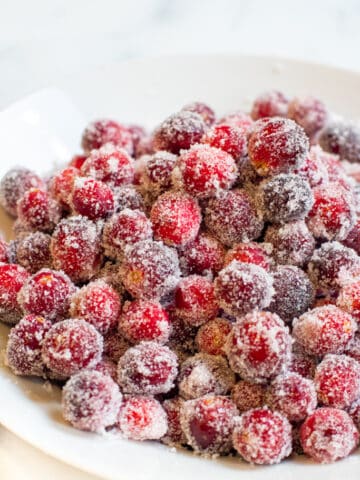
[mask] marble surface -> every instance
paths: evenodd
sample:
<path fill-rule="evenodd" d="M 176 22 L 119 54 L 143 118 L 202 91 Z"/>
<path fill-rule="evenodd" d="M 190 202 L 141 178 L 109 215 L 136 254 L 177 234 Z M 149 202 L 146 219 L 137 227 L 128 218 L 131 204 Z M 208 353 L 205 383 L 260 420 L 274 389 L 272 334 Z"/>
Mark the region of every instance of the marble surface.
<path fill-rule="evenodd" d="M 67 73 L 129 58 L 151 55 L 186 53 L 234 52 L 252 54 L 268 54 L 305 59 L 360 70 L 360 57 L 358 50 L 360 43 L 360 0 L 303 0 L 299 2 L 283 0 L 52 0 L 0 0 L 0 109 L 22 95 L 42 87 L 56 84 L 57 79 Z M 82 480 L 95 478 L 53 460 L 20 440 L 0 426 L 0 475 L 2 480 L 36 480 L 44 478 Z"/>

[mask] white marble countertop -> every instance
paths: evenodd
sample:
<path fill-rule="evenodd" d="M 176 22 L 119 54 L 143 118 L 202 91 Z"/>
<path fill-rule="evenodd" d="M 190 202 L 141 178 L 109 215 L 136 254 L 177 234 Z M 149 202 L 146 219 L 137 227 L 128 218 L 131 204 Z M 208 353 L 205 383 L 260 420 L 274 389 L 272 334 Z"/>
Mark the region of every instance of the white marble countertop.
<path fill-rule="evenodd" d="M 162 54 L 234 52 L 252 54 L 268 54 L 305 59 L 360 70 L 360 4 L 359 0 L 303 0 L 299 2 L 283 0 L 52 0 L 0 0 L 0 109 L 22 95 L 42 87 L 55 84 L 58 78 L 66 73 L 128 58 Z M 48 457 L 20 440 L 0 426 L 0 480 L 37 480 L 42 478 L 81 480 L 95 478 L 87 475 Z"/>

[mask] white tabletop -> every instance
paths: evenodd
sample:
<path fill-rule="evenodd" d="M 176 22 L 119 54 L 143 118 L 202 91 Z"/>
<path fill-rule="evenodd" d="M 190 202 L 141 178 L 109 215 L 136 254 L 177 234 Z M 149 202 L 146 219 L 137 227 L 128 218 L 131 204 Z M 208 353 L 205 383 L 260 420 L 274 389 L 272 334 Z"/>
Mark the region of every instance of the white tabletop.
<path fill-rule="evenodd" d="M 73 1 L 59 0 L 0 0 L 0 109 L 24 94 L 45 86 L 56 84 L 58 78 L 66 73 L 128 58 L 149 55 L 184 53 L 237 52 L 241 53 L 268 54 L 299 58 L 360 70 L 360 56 L 358 52 L 360 44 L 360 2 L 356 0 L 303 0 L 299 2 L 284 0 L 80 0 Z M 0 480 L 37 480 L 45 478 L 81 480 L 95 478 L 51 459 L 19 439 L 0 426 Z"/>

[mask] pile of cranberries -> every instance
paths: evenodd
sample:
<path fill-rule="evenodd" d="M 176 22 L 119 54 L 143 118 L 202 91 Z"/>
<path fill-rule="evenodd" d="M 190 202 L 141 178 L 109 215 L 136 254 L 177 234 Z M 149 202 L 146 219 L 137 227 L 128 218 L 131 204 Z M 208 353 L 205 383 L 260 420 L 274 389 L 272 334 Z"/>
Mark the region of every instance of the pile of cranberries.
<path fill-rule="evenodd" d="M 157 440 L 172 446 L 186 446 L 203 455 L 237 454 L 246 461 L 257 464 L 276 464 L 296 451 L 307 455 L 317 462 L 327 463 L 346 457 L 358 447 L 360 423 L 360 233 L 360 201 L 353 166 L 360 161 L 360 131 L 351 123 L 335 120 L 322 102 L 312 97 L 288 99 L 282 92 L 270 91 L 256 98 L 250 114 L 237 110 L 219 119 L 208 105 L 196 101 L 168 117 L 150 134 L 138 125 L 124 125 L 112 120 L 98 120 L 85 127 L 81 143 L 83 151 L 50 178 L 42 179 L 26 168 L 11 169 L 0 182 L 0 203 L 14 218 L 14 241 L 0 240 L 0 320 L 11 326 L 6 352 L 6 363 L 16 375 L 38 376 L 61 384 L 63 417 L 76 428 L 94 432 L 117 431 L 127 438 L 137 440 Z"/>

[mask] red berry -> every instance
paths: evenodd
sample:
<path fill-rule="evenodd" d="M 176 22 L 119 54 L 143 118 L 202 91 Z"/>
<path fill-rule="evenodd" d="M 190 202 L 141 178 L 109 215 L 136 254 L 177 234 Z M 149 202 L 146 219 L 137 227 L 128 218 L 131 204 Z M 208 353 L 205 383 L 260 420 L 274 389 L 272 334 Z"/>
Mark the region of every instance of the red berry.
<path fill-rule="evenodd" d="M 184 400 L 180 397 L 176 397 L 169 399 L 165 400 L 162 404 L 167 416 L 168 428 L 166 435 L 160 440 L 167 445 L 174 446 L 181 445 L 186 443 L 186 438 L 181 428 L 180 419 L 180 410 L 184 404 Z"/>
<path fill-rule="evenodd" d="M 132 135 L 128 128 L 120 124 L 113 120 L 102 119 L 90 123 L 85 129 L 82 136 L 82 147 L 87 155 L 89 153 L 94 149 L 98 149 L 104 145 L 110 143 L 118 147 L 124 148 L 130 155 L 133 153 L 134 148 Z"/>
<path fill-rule="evenodd" d="M 2 178 L 0 182 L 0 204 L 10 215 L 15 216 L 17 215 L 17 204 L 19 199 L 24 195 L 26 191 L 32 188 L 44 188 L 44 183 L 36 174 L 25 168 L 15 168 L 8 171 Z"/>
<path fill-rule="evenodd" d="M 340 291 L 337 301 L 337 306 L 348 313 L 360 323 L 360 279 L 352 283 L 345 285 Z"/>
<path fill-rule="evenodd" d="M 172 173 L 177 160 L 177 156 L 166 151 L 158 151 L 147 158 L 144 167 L 141 178 L 141 182 L 148 192 L 150 192 L 155 198 L 172 186 Z"/>
<path fill-rule="evenodd" d="M 144 210 L 144 200 L 140 193 L 132 186 L 128 186 L 124 187 L 118 187 L 113 190 L 114 197 L 115 207 L 116 212 L 119 212 L 124 209 L 128 208 L 134 210 Z"/>
<path fill-rule="evenodd" d="M 208 130 L 202 140 L 202 142 L 211 146 L 224 151 L 232 156 L 236 160 L 244 156 L 247 152 L 247 132 L 233 125 L 223 124 L 219 124 L 214 126 L 209 130 Z"/>
<path fill-rule="evenodd" d="M 347 247 L 354 249 L 359 255 L 360 253 L 360 218 L 358 218 L 355 223 L 354 225 L 348 233 L 346 237 L 343 241 L 342 243 Z"/>
<path fill-rule="evenodd" d="M 360 337 L 359 333 L 357 333 L 352 340 L 348 343 L 344 352 L 347 355 L 353 358 L 359 362 L 360 364 Z"/>
<path fill-rule="evenodd" d="M 349 123 L 341 122 L 329 123 L 325 128 L 324 128 L 319 137 L 319 143 L 324 150 L 331 153 L 339 155 L 341 160 L 346 160 L 353 163 L 358 163 L 360 158 L 360 130 L 356 125 Z"/>
<path fill-rule="evenodd" d="M 317 462 L 322 463 L 330 463 L 346 457 L 355 449 L 359 442 L 359 434 L 353 422 L 348 414 L 344 411 L 333 408 L 320 408 L 307 418 L 300 429 L 300 439 L 304 452 Z"/>
<path fill-rule="evenodd" d="M 305 352 L 311 355 L 315 355 L 322 356 L 329 353 L 342 353 L 354 335 L 357 328 L 356 322 L 351 316 L 333 305 L 327 305 L 315 308 L 303 314 L 300 318 L 295 320 L 293 324 L 293 335 L 295 339 L 303 348 Z"/>
<path fill-rule="evenodd" d="M 295 170 L 294 172 L 303 178 L 308 181 L 311 187 L 315 187 L 328 181 L 328 173 L 326 165 L 324 162 L 324 153 L 320 146 L 315 145 L 310 148 L 309 153 L 306 158 L 304 162 L 299 169 Z"/>
<path fill-rule="evenodd" d="M 119 329 L 126 339 L 133 343 L 153 340 L 162 343 L 166 343 L 169 337 L 171 327 L 168 314 L 158 301 L 138 300 L 125 303 L 122 312 L 119 322 Z"/>
<path fill-rule="evenodd" d="M 235 384 L 231 392 L 231 397 L 233 401 L 241 414 L 249 410 L 262 407 L 264 404 L 265 399 L 266 387 L 260 384 L 256 384 L 243 380 L 241 380 Z"/>
<path fill-rule="evenodd" d="M 261 119 L 256 122 L 249 139 L 248 150 L 251 163 L 259 174 L 263 176 L 275 175 L 281 173 L 288 173 L 301 166 L 305 160 L 308 153 L 309 143 L 307 136 L 301 127 L 291 120 L 279 117 Z"/>
<path fill-rule="evenodd" d="M 58 201 L 62 208 L 67 211 L 70 211 L 71 203 L 71 196 L 74 182 L 75 178 L 79 175 L 79 171 L 73 167 L 67 167 L 54 175 L 50 181 L 49 189 L 50 193 L 54 199 Z"/>
<path fill-rule="evenodd" d="M 52 262 L 50 247 L 51 239 L 50 235 L 39 232 L 33 232 L 19 239 L 16 244 L 16 262 L 25 268 L 31 273 L 33 274 L 44 268 L 51 268 Z"/>
<path fill-rule="evenodd" d="M 135 152 L 140 142 L 147 137 L 147 133 L 145 129 L 141 125 L 135 124 L 130 124 L 132 125 L 127 125 L 127 129 L 130 133 L 132 137 Z"/>
<path fill-rule="evenodd" d="M 225 256 L 225 266 L 230 264 L 234 260 L 239 262 L 252 264 L 257 265 L 261 267 L 267 271 L 269 271 L 271 266 L 271 260 L 269 256 L 269 252 L 267 250 L 268 245 L 254 242 L 249 242 L 245 243 L 240 243 L 235 245 L 229 250 L 227 252 Z"/>
<path fill-rule="evenodd" d="M 293 347 L 293 353 L 292 351 L 291 361 L 288 367 L 288 371 L 296 373 L 306 378 L 312 379 L 314 377 L 316 365 L 317 363 L 314 357 L 310 356 L 303 352 L 302 347 L 300 347 L 295 343 Z"/>
<path fill-rule="evenodd" d="M 55 226 L 59 221 L 61 217 L 61 214 L 59 206 L 56 201 L 51 198 L 47 192 L 38 188 L 31 188 L 25 192 L 18 202 L 17 207 L 18 220 L 23 223 L 26 228 L 30 230 L 39 230 L 45 232 L 52 232 Z"/>
<path fill-rule="evenodd" d="M 258 408 L 244 413 L 239 419 L 234 429 L 233 436 L 233 441 L 234 447 L 241 456 L 248 462 L 261 465 L 266 464 L 274 464 L 278 463 L 291 454 L 292 436 L 291 426 L 287 419 L 283 415 L 278 412 L 273 412 L 266 408 Z"/>
<path fill-rule="evenodd" d="M 95 432 L 104 432 L 106 427 L 113 425 L 116 422 L 119 409 L 122 402 L 122 396 L 116 383 L 108 376 L 96 371 L 82 371 L 71 377 L 67 382 L 62 391 L 62 408 L 64 419 L 71 423 L 74 427 L 83 430 Z"/>
<path fill-rule="evenodd" d="M 206 198 L 214 196 L 222 190 L 228 190 L 234 183 L 237 176 L 237 168 L 234 160 L 229 153 L 209 145 L 196 145 L 188 151 L 181 153 L 174 171 L 174 179 L 181 187 L 184 190 L 189 194 L 198 198 Z"/>
<path fill-rule="evenodd" d="M 61 377 L 69 377 L 74 374 L 85 368 L 92 368 L 100 361 L 103 348 L 103 341 L 102 337 L 92 325 L 85 321 L 80 319 L 69 319 L 54 324 L 47 333 L 44 339 L 42 347 L 42 359 L 52 373 Z"/>
<path fill-rule="evenodd" d="M 103 357 L 95 366 L 91 368 L 91 370 L 102 373 L 104 375 L 108 376 L 114 380 L 114 382 L 117 382 L 117 363 L 110 359 L 111 358 Z"/>
<path fill-rule="evenodd" d="M 313 136 L 323 128 L 328 118 L 328 112 L 323 102 L 316 98 L 311 96 L 300 98 L 294 98 L 289 104 L 288 113 L 288 117 L 295 121 L 304 129 L 308 136 Z"/>
<path fill-rule="evenodd" d="M 215 318 L 207 322 L 200 327 L 196 336 L 196 342 L 199 352 L 206 353 L 212 355 L 225 355 L 225 346 L 228 335 L 231 330 L 231 324 L 229 320 L 222 318 Z"/>
<path fill-rule="evenodd" d="M 154 395 L 169 392 L 173 386 L 177 373 L 177 356 L 168 347 L 160 345 L 155 342 L 142 342 L 137 345 L 128 349 L 120 359 L 118 366 L 118 382 L 124 393 L 138 395 Z"/>
<path fill-rule="evenodd" d="M 19 321 L 22 316 L 22 311 L 17 298 L 18 293 L 29 276 L 28 272 L 20 266 L 12 264 L 4 264 L 0 264 L 0 320 L 10 325 L 15 324 Z"/>
<path fill-rule="evenodd" d="M 77 177 L 74 181 L 74 183 L 71 200 L 73 209 L 76 213 L 87 217 L 93 220 L 104 218 L 110 215 L 114 210 L 114 198 L 112 190 L 105 183 L 90 178 L 82 177 Z"/>
<path fill-rule="evenodd" d="M 193 241 L 189 242 L 181 252 L 181 264 L 184 270 L 190 274 L 199 274 L 216 273 L 223 267 L 224 261 L 225 249 L 219 241 L 206 233 L 200 232 L 198 236 Z"/>
<path fill-rule="evenodd" d="M 128 397 L 124 402 L 119 411 L 118 418 L 118 425 L 121 432 L 125 438 L 141 441 L 148 440 L 158 440 L 166 434 L 168 426 L 166 413 L 159 402 L 152 397 L 140 396 Z"/>
<path fill-rule="evenodd" d="M 228 114 L 221 118 L 218 122 L 220 124 L 226 124 L 235 126 L 245 131 L 247 135 L 250 133 L 253 127 L 254 123 L 251 117 L 247 114 L 239 110 Z"/>
<path fill-rule="evenodd" d="M 253 104 L 251 113 L 251 117 L 255 120 L 266 117 L 285 117 L 287 116 L 289 100 L 281 91 L 272 90 L 265 92 L 256 98 Z"/>
<path fill-rule="evenodd" d="M 44 338 L 51 327 L 51 322 L 42 317 L 33 315 L 25 315 L 15 327 L 11 329 L 8 339 L 6 350 L 6 363 L 16 375 L 45 376 L 45 367 L 42 360 L 41 351 Z"/>
<path fill-rule="evenodd" d="M 264 383 L 273 378 L 284 370 L 289 362 L 291 357 L 291 337 L 288 329 L 277 315 L 269 312 L 254 311 L 237 320 L 232 329 L 227 342 L 227 353 L 230 367 L 244 379 L 258 383 Z"/>
<path fill-rule="evenodd" d="M 228 454 L 232 446 L 232 442 L 231 438 L 234 427 L 237 410 L 232 401 L 226 397 L 209 395 L 204 397 L 185 402 L 181 408 L 180 418 L 181 426 L 186 438 L 188 444 L 197 452 L 209 454 Z"/>
<path fill-rule="evenodd" d="M 69 167 L 73 167 L 78 170 L 80 170 L 87 158 L 87 156 L 85 155 L 77 154 L 79 155 L 74 155 L 69 163 Z"/>
<path fill-rule="evenodd" d="M 182 111 L 188 111 L 199 114 L 202 118 L 207 127 L 211 127 L 214 123 L 216 118 L 215 113 L 211 107 L 206 104 L 202 102 L 201 102 L 196 101 L 186 105 L 182 108 Z"/>

